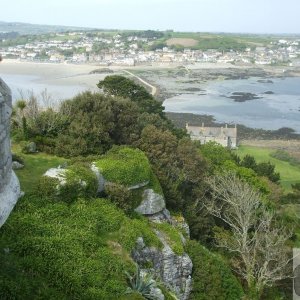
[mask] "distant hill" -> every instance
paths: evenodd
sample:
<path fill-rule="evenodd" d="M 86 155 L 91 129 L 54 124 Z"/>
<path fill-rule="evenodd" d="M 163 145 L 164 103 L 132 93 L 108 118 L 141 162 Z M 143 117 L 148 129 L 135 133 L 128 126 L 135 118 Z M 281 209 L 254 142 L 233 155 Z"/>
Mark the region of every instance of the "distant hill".
<path fill-rule="evenodd" d="M 0 33 L 3 32 L 7 33 L 12 32 L 16 32 L 21 35 L 32 34 L 41 34 L 53 32 L 77 31 L 82 30 L 82 31 L 91 30 L 92 28 L 77 27 L 73 26 L 51 25 L 43 25 L 26 23 L 16 22 L 6 22 L 0 21 Z"/>

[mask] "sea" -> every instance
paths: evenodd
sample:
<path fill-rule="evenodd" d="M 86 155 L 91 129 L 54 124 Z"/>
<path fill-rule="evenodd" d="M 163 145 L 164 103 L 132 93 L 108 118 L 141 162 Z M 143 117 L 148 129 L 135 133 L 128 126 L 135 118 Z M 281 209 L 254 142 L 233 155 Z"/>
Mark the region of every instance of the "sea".
<path fill-rule="evenodd" d="M 247 79 L 214 81 L 208 82 L 204 92 L 180 94 L 165 100 L 164 102 L 165 110 L 171 112 L 192 113 L 202 115 L 213 115 L 217 122 L 225 122 L 229 124 L 242 124 L 252 128 L 260 128 L 272 130 L 276 130 L 283 127 L 288 127 L 293 129 L 300 134 L 300 77 L 271 78 L 265 79 L 255 77 Z M 237 102 L 233 99 L 229 98 L 234 92 L 251 93 L 256 95 L 260 98 L 243 102 Z"/>
<path fill-rule="evenodd" d="M 253 77 L 253 78 L 234 80 L 220 80 L 207 82 L 205 86 L 205 91 L 189 93 L 183 93 L 169 98 L 164 101 L 165 111 L 183 113 L 192 113 L 202 115 L 211 115 L 215 118 L 217 122 L 225 122 L 229 124 L 242 124 L 252 128 L 260 128 L 274 130 L 284 127 L 293 128 L 295 132 L 300 133 L 300 77 L 269 78 L 266 80 L 261 78 Z M 20 98 L 21 94 L 33 92 L 39 94 L 46 90 L 49 95 L 59 101 L 70 98 L 87 89 L 87 83 L 81 82 L 75 85 L 51 84 L 47 83 L 36 76 L 24 75 L 5 74 L 1 76 L 11 88 L 14 102 Z M 232 99 L 227 98 L 235 92 L 252 93 L 257 95 L 261 99 L 250 100 L 243 102 L 237 102 Z"/>
<path fill-rule="evenodd" d="M 57 84 L 53 83 L 53 84 L 46 83 L 44 79 L 42 79 L 38 76 L 24 75 L 16 74 L 18 75 L 10 74 L 1 74 L 1 77 L 11 89 L 12 93 L 13 102 L 23 97 L 33 94 L 39 98 L 42 93 L 46 91 L 47 94 L 57 102 L 74 97 L 75 95 L 88 89 L 90 90 L 84 82 L 76 84 Z"/>

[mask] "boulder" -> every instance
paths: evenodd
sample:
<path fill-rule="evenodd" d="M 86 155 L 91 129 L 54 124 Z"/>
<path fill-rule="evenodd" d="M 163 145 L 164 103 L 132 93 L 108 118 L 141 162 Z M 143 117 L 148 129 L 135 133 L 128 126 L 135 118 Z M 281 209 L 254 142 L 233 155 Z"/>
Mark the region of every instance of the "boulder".
<path fill-rule="evenodd" d="M 15 170 L 21 169 L 25 166 L 17 161 L 13 161 L 12 164 L 12 169 Z"/>
<path fill-rule="evenodd" d="M 95 174 L 97 178 L 98 182 L 98 188 L 97 192 L 98 194 L 102 192 L 103 191 L 104 191 L 105 184 L 106 182 L 98 167 L 94 164 L 96 163 L 92 163 L 91 165 L 91 169 Z"/>
<path fill-rule="evenodd" d="M 23 150 L 23 152 L 30 154 L 31 153 L 35 153 L 37 152 L 37 148 L 35 143 L 33 142 L 29 142 L 31 143 L 26 144 Z"/>
<path fill-rule="evenodd" d="M 153 189 L 148 189 L 144 190 L 141 204 L 134 210 L 137 212 L 144 215 L 152 215 L 160 212 L 164 210 L 165 208 L 165 201 L 163 196 L 154 192 Z"/>
<path fill-rule="evenodd" d="M 3 225 L 9 216 L 15 205 L 18 199 L 21 195 L 19 180 L 18 179 L 14 172 L 12 172 L 10 178 L 9 182 L 6 184 L 0 193 L 0 227 Z"/>
<path fill-rule="evenodd" d="M 182 255 L 176 255 L 171 249 L 163 235 L 159 231 L 155 231 L 164 246 L 162 250 L 152 247 L 145 247 L 140 236 L 137 242 L 137 246 L 132 253 L 133 260 L 140 265 L 144 265 L 151 262 L 152 268 L 145 270 L 149 273 L 160 279 L 167 288 L 171 291 L 181 300 L 188 300 L 192 287 L 192 281 L 191 277 L 193 264 L 189 256 L 185 253 Z"/>
<path fill-rule="evenodd" d="M 66 183 L 66 169 L 58 168 L 50 168 L 49 171 L 48 169 L 44 175 L 44 176 L 52 178 L 54 178 L 58 179 L 61 185 L 67 184 Z"/>

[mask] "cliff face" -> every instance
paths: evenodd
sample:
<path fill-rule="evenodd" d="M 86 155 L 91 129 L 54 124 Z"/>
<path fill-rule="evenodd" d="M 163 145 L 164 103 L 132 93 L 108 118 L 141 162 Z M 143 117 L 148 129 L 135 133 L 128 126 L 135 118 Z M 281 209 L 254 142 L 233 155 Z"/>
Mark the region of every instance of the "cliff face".
<path fill-rule="evenodd" d="M 12 101 L 11 92 L 8 86 L 4 82 L 0 77 L 0 228 L 4 223 L 9 215 L 17 201 L 20 195 L 20 187 L 18 179 L 12 170 L 12 159 L 10 147 L 10 138 L 9 134 L 10 130 L 10 118 L 12 110 Z"/>

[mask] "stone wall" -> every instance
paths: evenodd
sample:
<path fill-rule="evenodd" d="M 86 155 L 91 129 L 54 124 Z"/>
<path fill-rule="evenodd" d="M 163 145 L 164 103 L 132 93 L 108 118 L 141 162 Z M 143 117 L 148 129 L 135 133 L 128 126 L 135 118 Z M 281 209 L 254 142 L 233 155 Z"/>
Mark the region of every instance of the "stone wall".
<path fill-rule="evenodd" d="M 8 86 L 4 82 L 0 77 L 0 227 L 4 224 L 20 195 L 20 187 L 19 182 L 16 176 L 12 170 L 12 160 L 10 146 L 10 120 L 12 109 L 12 101 L 11 92 Z"/>

